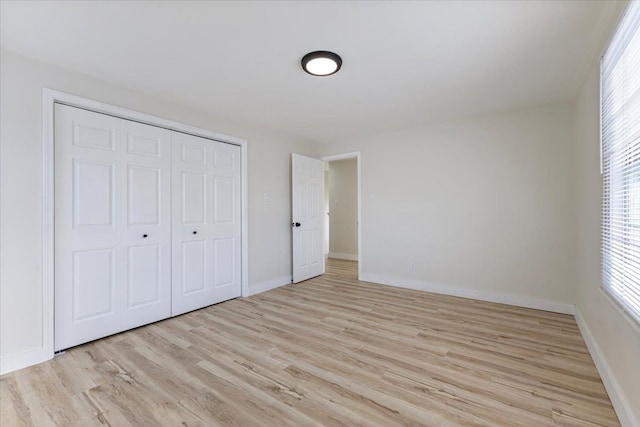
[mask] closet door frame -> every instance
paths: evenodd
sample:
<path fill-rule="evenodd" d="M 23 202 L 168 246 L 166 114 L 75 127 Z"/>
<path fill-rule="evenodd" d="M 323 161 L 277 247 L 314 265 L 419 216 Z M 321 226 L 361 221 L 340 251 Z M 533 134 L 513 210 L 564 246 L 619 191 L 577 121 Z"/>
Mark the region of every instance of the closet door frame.
<path fill-rule="evenodd" d="M 30 360 L 28 364 L 37 363 L 54 358 L 54 303 L 55 285 L 54 266 L 55 254 L 54 239 L 55 183 L 54 118 L 55 103 L 59 103 L 145 124 L 239 146 L 241 150 L 241 288 L 241 296 L 248 296 L 248 238 L 247 229 L 248 225 L 247 206 L 247 140 L 202 129 L 166 119 L 47 88 L 43 88 L 42 97 L 42 131 L 43 135 L 42 146 L 42 209 L 41 213 L 42 261 L 42 351 L 38 360 Z"/>

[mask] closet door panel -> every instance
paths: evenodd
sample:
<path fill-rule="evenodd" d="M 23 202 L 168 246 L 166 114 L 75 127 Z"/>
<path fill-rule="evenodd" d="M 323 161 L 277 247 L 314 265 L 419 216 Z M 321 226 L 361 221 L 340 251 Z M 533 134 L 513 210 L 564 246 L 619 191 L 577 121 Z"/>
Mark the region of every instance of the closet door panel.
<path fill-rule="evenodd" d="M 214 273 L 213 286 L 214 300 L 217 302 L 228 300 L 240 296 L 240 269 L 241 265 L 240 261 L 240 239 L 236 237 L 221 237 L 213 239 L 213 267 Z"/>
<path fill-rule="evenodd" d="M 60 350 L 170 316 L 170 134 L 166 130 L 68 106 L 55 105 L 55 309 L 55 349 Z"/>
<path fill-rule="evenodd" d="M 239 296 L 241 287 L 240 190 L 240 148 L 235 146 L 68 106 L 57 104 L 55 110 L 55 348 L 59 350 Z"/>
<path fill-rule="evenodd" d="M 56 105 L 55 112 L 55 347 L 56 351 L 118 332 L 121 328 L 122 302 L 119 285 L 125 276 L 122 251 L 120 243 L 121 217 L 119 213 L 122 207 L 119 194 L 122 190 L 121 169 L 119 160 L 122 135 L 118 119 L 63 105 Z"/>
<path fill-rule="evenodd" d="M 173 257 L 173 284 L 172 315 L 176 315 L 240 296 L 240 260 L 239 231 L 240 201 L 239 184 L 240 170 L 239 147 L 172 131 L 172 187 L 174 223 L 172 233 Z"/>
<path fill-rule="evenodd" d="M 146 245 L 144 246 L 130 246 L 128 249 L 128 294 L 127 309 L 134 309 L 156 303 L 162 298 L 162 268 L 161 264 L 162 252 L 160 245 Z"/>
<path fill-rule="evenodd" d="M 207 286 L 207 242 L 203 240 L 193 240 L 191 241 L 182 242 L 182 253 L 180 254 L 182 275 L 181 280 L 182 283 L 181 296 L 193 296 L 206 298 Z"/>
<path fill-rule="evenodd" d="M 222 301 L 240 296 L 241 288 L 241 250 L 240 237 L 241 233 L 240 212 L 241 176 L 240 147 L 228 144 L 214 143 L 212 147 L 213 155 L 213 190 L 214 210 L 212 219 L 214 238 L 213 248 L 214 284 L 214 300 Z"/>
<path fill-rule="evenodd" d="M 216 288 L 227 286 L 233 283 L 234 279 L 235 249 L 234 251 L 235 242 L 233 238 L 218 238 L 213 240 L 214 256 L 213 269 L 214 267 L 214 279 L 213 286 Z"/>
<path fill-rule="evenodd" d="M 183 171 L 180 175 L 181 187 L 181 198 L 180 202 L 181 206 L 181 224 L 186 225 L 197 225 L 202 226 L 206 224 L 207 176 L 206 172 L 197 172 Z"/>
<path fill-rule="evenodd" d="M 177 315 L 209 305 L 211 298 L 210 284 L 211 280 L 211 252 L 208 237 L 211 232 L 211 225 L 208 218 L 212 209 L 211 190 L 211 155 L 207 142 L 192 136 L 175 132 L 171 132 L 172 153 L 172 212 L 173 216 L 172 239 L 172 315 Z"/>
<path fill-rule="evenodd" d="M 114 303 L 116 289 L 115 270 L 115 248 L 106 248 L 105 249 L 79 250 L 73 252 L 72 271 L 72 322 L 76 323 L 89 321 L 112 316 L 117 312 Z"/>
<path fill-rule="evenodd" d="M 160 193 L 161 183 L 161 168 L 135 165 L 128 165 L 127 174 L 128 203 L 127 218 L 127 223 L 128 227 L 137 226 L 159 225 L 161 216 L 161 197 Z"/>
<path fill-rule="evenodd" d="M 132 328 L 169 317 L 171 313 L 171 212 L 170 195 L 171 165 L 170 132 L 165 129 L 125 120 L 122 120 L 123 149 L 121 159 L 122 167 L 126 170 L 123 197 L 126 201 L 123 211 L 121 244 L 126 255 L 127 276 L 122 289 L 125 300 L 123 307 L 123 329 Z"/>
<path fill-rule="evenodd" d="M 73 228 L 77 230 L 83 227 L 90 227 L 95 230 L 99 227 L 106 227 L 111 228 L 115 227 L 114 218 L 116 175 L 116 165 L 112 160 L 102 161 L 95 159 L 90 159 L 91 155 L 72 159 L 72 175 L 73 187 L 72 191 L 73 217 Z"/>

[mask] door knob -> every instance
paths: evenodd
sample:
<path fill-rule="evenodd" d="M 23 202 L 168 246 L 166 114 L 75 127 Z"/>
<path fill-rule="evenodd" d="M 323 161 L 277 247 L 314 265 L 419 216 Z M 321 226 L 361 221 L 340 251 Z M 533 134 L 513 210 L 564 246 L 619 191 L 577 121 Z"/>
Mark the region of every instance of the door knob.
<path fill-rule="evenodd" d="M 143 234 L 142 236 L 143 238 L 147 238 L 148 236 L 148 234 Z"/>
<path fill-rule="evenodd" d="M 300 227 L 302 225 L 298 222 L 294 222 L 296 223 L 292 223 L 292 226 L 296 227 Z"/>
<path fill-rule="evenodd" d="M 197 233 L 197 231 L 193 231 L 192 234 L 196 235 Z"/>

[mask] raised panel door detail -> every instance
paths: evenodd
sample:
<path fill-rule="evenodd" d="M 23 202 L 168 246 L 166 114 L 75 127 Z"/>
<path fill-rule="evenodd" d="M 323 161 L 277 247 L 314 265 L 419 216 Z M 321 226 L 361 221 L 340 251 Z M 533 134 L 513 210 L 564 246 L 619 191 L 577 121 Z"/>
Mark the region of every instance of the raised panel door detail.
<path fill-rule="evenodd" d="M 182 190 L 181 206 L 183 224 L 202 224 L 206 222 L 206 176 L 204 173 L 182 172 L 181 176 Z"/>
<path fill-rule="evenodd" d="M 200 165 L 204 165 L 206 162 L 206 151 L 205 147 L 201 146 L 192 145 L 183 143 L 181 146 L 181 160 L 186 163 L 188 163 Z"/>
<path fill-rule="evenodd" d="M 149 157 L 159 158 L 161 155 L 161 143 L 159 139 L 155 138 L 151 138 L 139 135 L 132 134 L 131 132 L 127 132 L 127 152 L 131 154 Z"/>
<path fill-rule="evenodd" d="M 111 163 L 105 163 L 86 160 L 73 159 L 73 218 L 74 228 L 90 226 L 113 226 L 114 186 L 115 165 Z"/>
<path fill-rule="evenodd" d="M 227 223 L 232 223 L 234 218 L 234 183 L 232 177 L 224 176 L 214 176 L 214 224 Z"/>
<path fill-rule="evenodd" d="M 306 183 L 307 175 L 307 166 L 305 163 L 301 163 L 297 165 L 296 170 L 297 175 L 300 179 L 305 181 Z"/>
<path fill-rule="evenodd" d="M 161 284 L 160 269 L 161 249 L 160 245 L 148 245 L 146 246 L 132 246 L 128 248 L 128 279 L 127 283 L 128 287 L 128 308 L 134 308 L 158 302 L 160 297 L 160 288 Z"/>
<path fill-rule="evenodd" d="M 182 295 L 188 295 L 199 292 L 205 292 L 206 284 L 206 262 L 207 258 L 206 241 L 200 240 L 198 241 L 183 242 L 182 247 Z"/>
<path fill-rule="evenodd" d="M 310 234 L 308 230 L 301 230 L 298 234 L 298 243 L 302 249 L 298 261 L 298 265 L 301 267 L 306 267 L 308 263 L 309 242 L 309 234 Z"/>
<path fill-rule="evenodd" d="M 159 224 L 160 216 L 160 185 L 161 187 L 160 169 L 151 167 L 135 166 L 129 165 L 127 173 L 128 203 L 128 221 L 129 225 L 155 225 Z"/>
<path fill-rule="evenodd" d="M 108 249 L 77 251 L 73 253 L 73 279 L 72 283 L 73 293 L 73 313 L 72 318 L 74 322 L 85 321 L 110 314 L 113 310 L 113 296 L 115 283 L 114 258 L 114 249 Z"/>
<path fill-rule="evenodd" d="M 108 128 L 101 128 L 74 122 L 73 125 L 73 144 L 77 146 L 102 150 L 115 151 L 115 130 Z"/>
<path fill-rule="evenodd" d="M 308 213 L 308 199 L 307 194 L 308 194 L 306 185 L 299 186 L 298 196 L 298 200 L 295 202 L 298 207 L 298 213 L 297 217 L 301 220 L 305 220 L 308 216 L 307 211 Z"/>
<path fill-rule="evenodd" d="M 319 201 L 323 199 L 319 195 L 319 190 L 318 186 L 316 182 L 312 182 L 308 184 L 308 198 L 309 208 L 308 212 L 305 212 L 306 216 L 311 219 L 318 219 L 319 215 L 322 211 L 321 206 L 319 206 Z"/>
<path fill-rule="evenodd" d="M 321 261 L 321 257 L 323 257 L 322 252 L 323 254 L 322 247 L 323 243 L 321 241 L 321 234 L 319 229 L 313 229 L 309 231 L 311 241 L 310 250 L 311 254 L 310 259 L 310 265 L 318 265 Z"/>
<path fill-rule="evenodd" d="M 318 182 L 321 178 L 322 171 L 325 170 L 319 165 L 317 165 L 313 164 L 315 165 L 311 165 L 308 167 L 309 173 L 309 178 L 311 182 Z"/>
<path fill-rule="evenodd" d="M 216 151 L 214 154 L 214 166 L 220 169 L 235 170 L 235 154 L 233 153 L 222 152 Z"/>
<path fill-rule="evenodd" d="M 221 238 L 214 240 L 214 287 L 224 286 L 232 283 L 234 279 L 235 259 L 235 238 Z"/>

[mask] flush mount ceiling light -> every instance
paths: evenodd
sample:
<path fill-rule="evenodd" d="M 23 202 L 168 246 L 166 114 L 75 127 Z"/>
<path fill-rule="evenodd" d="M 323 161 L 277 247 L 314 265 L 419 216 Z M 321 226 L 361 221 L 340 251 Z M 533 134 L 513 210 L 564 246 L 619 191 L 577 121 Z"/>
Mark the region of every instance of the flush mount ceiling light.
<path fill-rule="evenodd" d="M 335 53 L 327 51 L 316 51 L 306 54 L 301 61 L 301 65 L 305 72 L 315 76 L 327 76 L 335 73 L 341 68 L 342 62 L 340 56 Z"/>

